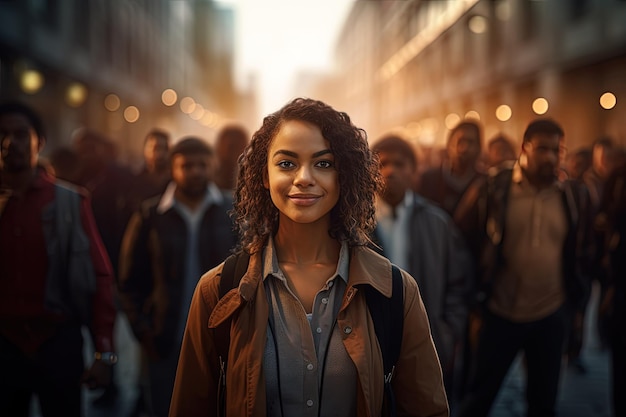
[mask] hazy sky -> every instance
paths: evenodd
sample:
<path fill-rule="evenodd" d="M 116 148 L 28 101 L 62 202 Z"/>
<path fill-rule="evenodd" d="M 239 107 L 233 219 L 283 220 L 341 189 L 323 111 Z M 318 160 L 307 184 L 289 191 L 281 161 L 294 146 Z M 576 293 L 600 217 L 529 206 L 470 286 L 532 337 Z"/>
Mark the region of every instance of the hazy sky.
<path fill-rule="evenodd" d="M 220 0 L 219 3 L 231 5 L 236 11 L 236 37 L 235 66 L 238 85 L 245 86 L 251 73 L 255 73 L 260 88 L 257 92 L 260 111 L 263 116 L 278 109 L 291 97 L 289 91 L 293 81 L 293 76 L 302 70 L 318 69 L 322 70 L 333 69 L 332 55 L 335 41 L 353 2 L 352 0 Z"/>

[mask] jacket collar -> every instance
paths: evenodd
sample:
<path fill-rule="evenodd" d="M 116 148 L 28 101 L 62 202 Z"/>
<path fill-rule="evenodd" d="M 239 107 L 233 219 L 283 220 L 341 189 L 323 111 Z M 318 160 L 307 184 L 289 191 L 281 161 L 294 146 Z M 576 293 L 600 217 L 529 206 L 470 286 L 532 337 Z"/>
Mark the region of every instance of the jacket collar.
<path fill-rule="evenodd" d="M 157 208 L 157 213 L 162 214 L 171 209 L 174 205 L 176 200 L 174 196 L 177 185 L 172 180 L 168 185 L 165 191 L 160 198 Z M 212 204 L 220 205 L 223 201 L 223 197 L 217 186 L 212 182 L 210 182 L 207 189 L 207 192 L 203 206 L 207 207 Z"/>
<path fill-rule="evenodd" d="M 372 250 L 362 246 L 358 246 L 350 249 L 350 260 L 348 270 L 348 276 L 347 280 L 348 288 L 364 284 L 370 285 L 387 297 L 391 297 L 392 290 L 391 279 L 391 265 L 390 261 Z M 263 257 L 261 251 L 250 256 L 250 261 L 248 269 L 240 281 L 239 292 L 242 298 L 247 301 L 252 301 L 256 294 L 256 290 L 263 278 Z"/>
<path fill-rule="evenodd" d="M 359 246 L 350 249 L 350 258 L 348 278 L 348 286 L 345 297 L 352 298 L 355 293 L 355 286 L 370 285 L 386 297 L 391 298 L 392 292 L 391 265 L 390 261 L 367 247 Z M 263 250 L 251 255 L 247 270 L 241 279 L 238 288 L 230 290 L 223 298 L 218 301 L 210 316 L 208 326 L 212 328 L 218 326 L 223 322 L 245 303 L 251 303 L 263 288 L 263 272 L 264 268 L 263 257 Z"/>

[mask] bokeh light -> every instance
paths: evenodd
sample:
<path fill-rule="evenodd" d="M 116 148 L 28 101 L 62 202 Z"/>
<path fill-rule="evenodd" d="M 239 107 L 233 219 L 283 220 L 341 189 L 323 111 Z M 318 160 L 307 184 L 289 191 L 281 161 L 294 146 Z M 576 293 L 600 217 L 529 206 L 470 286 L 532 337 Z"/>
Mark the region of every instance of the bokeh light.
<path fill-rule="evenodd" d="M 120 98 L 115 94 L 111 93 L 106 96 L 104 101 L 104 105 L 106 109 L 112 112 L 116 111 L 120 108 L 121 102 Z"/>
<path fill-rule="evenodd" d="M 72 107 L 80 107 L 85 101 L 87 99 L 88 91 L 85 85 L 77 82 L 73 82 L 67 87 L 65 99 L 67 104 Z"/>
<path fill-rule="evenodd" d="M 194 120 L 198 120 L 199 121 L 204 116 L 205 110 L 201 104 L 196 103 L 193 112 L 188 115 Z"/>
<path fill-rule="evenodd" d="M 470 31 L 476 34 L 481 34 L 487 32 L 487 19 L 483 16 L 479 15 L 475 15 L 470 18 L 468 22 L 468 26 Z"/>
<path fill-rule="evenodd" d="M 42 75 L 39 71 L 35 70 L 26 70 L 21 74 L 20 81 L 20 85 L 23 91 L 28 94 L 34 94 L 39 91 L 42 87 L 44 83 L 44 79 Z"/>
<path fill-rule="evenodd" d="M 616 97 L 613 93 L 609 92 L 605 92 L 600 98 L 600 104 L 603 108 L 608 110 L 613 108 L 616 104 Z"/>
<path fill-rule="evenodd" d="M 477 111 L 473 110 L 470 110 L 465 114 L 465 118 L 468 119 L 480 120 L 480 115 Z"/>
<path fill-rule="evenodd" d="M 190 97 L 185 97 L 181 99 L 180 104 L 180 108 L 183 113 L 190 114 L 195 110 L 196 104 L 194 99 Z"/>
<path fill-rule="evenodd" d="M 459 123 L 461 119 L 459 115 L 455 113 L 450 113 L 445 117 L 445 121 L 444 121 L 446 128 L 451 130 L 452 129 Z"/>
<path fill-rule="evenodd" d="M 124 111 L 124 117 L 126 121 L 130 123 L 134 123 L 139 119 L 140 115 L 139 109 L 135 106 L 128 106 Z"/>
<path fill-rule="evenodd" d="M 164 105 L 169 106 L 173 106 L 176 102 L 178 98 L 176 93 L 175 90 L 171 89 L 167 89 L 163 91 L 161 98 Z"/>
<path fill-rule="evenodd" d="M 548 100 L 542 97 L 539 97 L 534 100 L 532 104 L 532 108 L 535 113 L 539 115 L 543 115 L 544 114 L 548 111 L 549 105 Z"/>
<path fill-rule="evenodd" d="M 512 114 L 512 110 L 511 109 L 508 105 L 504 104 L 497 107 L 496 112 L 495 114 L 497 119 L 503 122 L 507 121 L 511 118 Z"/>

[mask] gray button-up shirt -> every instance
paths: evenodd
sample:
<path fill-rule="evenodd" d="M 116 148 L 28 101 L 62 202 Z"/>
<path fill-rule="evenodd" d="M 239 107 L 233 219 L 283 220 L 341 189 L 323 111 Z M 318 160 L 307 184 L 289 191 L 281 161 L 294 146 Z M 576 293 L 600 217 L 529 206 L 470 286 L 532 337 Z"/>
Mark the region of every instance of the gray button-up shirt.
<path fill-rule="evenodd" d="M 307 315 L 304 307 L 288 285 L 285 276 L 279 266 L 272 239 L 264 251 L 264 283 L 269 305 L 268 337 L 264 357 L 264 368 L 266 383 L 268 417 L 279 417 L 356 416 L 356 392 L 357 378 L 356 369 L 343 345 L 341 331 L 335 324 L 337 314 L 340 308 L 347 283 L 349 267 L 349 250 L 347 244 L 342 244 L 337 270 L 315 297 L 312 314 Z"/>

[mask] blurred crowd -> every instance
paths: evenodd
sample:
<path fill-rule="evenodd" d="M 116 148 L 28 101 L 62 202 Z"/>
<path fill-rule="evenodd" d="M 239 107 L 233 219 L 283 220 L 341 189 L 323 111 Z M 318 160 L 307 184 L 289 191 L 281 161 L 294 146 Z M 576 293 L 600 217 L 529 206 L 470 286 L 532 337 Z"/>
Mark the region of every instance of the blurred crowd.
<path fill-rule="evenodd" d="M 117 353 L 112 327 L 121 314 L 129 323 L 141 353 L 137 400 L 132 416 L 167 416 L 189 303 L 199 277 L 227 258 L 237 239 L 230 216 L 237 177 L 237 160 L 250 140 L 250 133 L 238 123 L 222 127 L 213 144 L 201 137 L 184 137 L 174 141 L 169 132 L 157 128 L 145 133 L 142 168 L 138 173 L 120 162 L 115 141 L 89 127 L 76 132 L 70 144 L 50 150 L 46 159 L 39 156 L 45 144 L 45 128 L 36 112 L 20 102 L 0 104 L 0 137 L 2 141 L 0 216 L 0 368 L 0 415 L 29 415 L 31 397 L 37 395 L 43 415 L 82 415 L 80 385 L 104 389 L 92 406 L 107 409 L 119 396 L 115 380 Z M 486 416 L 514 359 L 521 351 L 527 375 L 528 416 L 553 416 L 562 363 L 583 374 L 588 370 L 581 351 L 585 338 L 584 319 L 594 283 L 601 289 L 596 331 L 604 349 L 610 349 L 614 414 L 625 415 L 626 339 L 626 245 L 621 237 L 626 233 L 626 151 L 612 138 L 601 135 L 587 147 L 567 151 L 567 120 L 533 119 L 518 139 L 501 134 L 485 139 L 481 122 L 467 118 L 450 130 L 440 164 L 426 165 L 410 140 L 392 133 L 369 141 L 378 158 L 386 186 L 377 203 L 377 227 L 372 237 L 374 248 L 416 278 L 429 317 L 432 336 L 439 355 L 452 416 Z M 89 329 L 95 351 L 93 363 L 83 364 L 81 327 Z"/>

